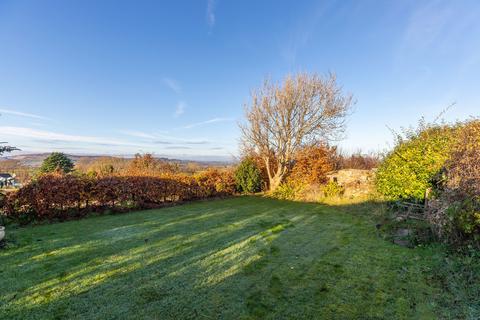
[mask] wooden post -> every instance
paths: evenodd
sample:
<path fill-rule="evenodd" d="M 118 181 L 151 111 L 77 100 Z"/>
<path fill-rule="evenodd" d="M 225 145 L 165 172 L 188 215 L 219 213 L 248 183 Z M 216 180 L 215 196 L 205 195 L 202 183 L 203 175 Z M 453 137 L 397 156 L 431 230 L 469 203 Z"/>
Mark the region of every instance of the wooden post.
<path fill-rule="evenodd" d="M 425 192 L 424 209 L 426 210 L 428 208 L 429 202 L 429 197 L 431 193 L 431 188 L 427 188 Z"/>

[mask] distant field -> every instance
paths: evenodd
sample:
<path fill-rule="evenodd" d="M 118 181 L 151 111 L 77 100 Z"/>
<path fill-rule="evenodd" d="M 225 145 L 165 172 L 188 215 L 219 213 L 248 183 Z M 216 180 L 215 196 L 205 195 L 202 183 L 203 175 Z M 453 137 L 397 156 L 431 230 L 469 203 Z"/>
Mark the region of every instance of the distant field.
<path fill-rule="evenodd" d="M 85 220 L 19 229 L 8 235 L 13 242 L 7 250 L 0 250 L 0 319 L 413 319 L 452 318 L 443 302 L 457 298 L 443 288 L 435 272 L 445 259 L 440 247 L 409 249 L 395 245 L 378 237 L 372 215 L 380 206 L 373 204 L 330 206 L 272 200 L 256 197 L 241 197 L 233 199 L 195 203 L 164 209 L 90 218 Z M 468 313 L 468 301 L 457 301 L 450 312 Z"/>

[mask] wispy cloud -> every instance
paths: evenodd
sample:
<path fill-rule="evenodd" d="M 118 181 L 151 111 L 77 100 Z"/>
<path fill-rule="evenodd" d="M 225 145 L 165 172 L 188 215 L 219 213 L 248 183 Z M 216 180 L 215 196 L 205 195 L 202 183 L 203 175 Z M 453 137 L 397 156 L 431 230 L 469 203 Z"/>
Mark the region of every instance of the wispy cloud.
<path fill-rule="evenodd" d="M 295 64 L 299 51 L 308 46 L 315 31 L 327 12 L 333 4 L 332 2 L 326 2 L 320 1 L 306 13 L 298 23 L 297 25 L 293 27 L 287 38 L 282 42 L 281 53 L 284 59 L 291 64 Z"/>
<path fill-rule="evenodd" d="M 406 27 L 402 41 L 400 45 L 400 50 L 402 55 L 412 52 L 417 53 L 429 50 L 433 46 L 438 45 L 443 41 L 442 39 L 449 35 L 452 32 L 447 32 L 453 20 L 457 24 L 457 18 L 454 11 L 451 6 L 442 4 L 436 1 L 425 1 L 414 10 Z"/>
<path fill-rule="evenodd" d="M 30 118 L 42 120 L 51 120 L 51 119 L 46 117 L 34 114 L 17 111 L 8 109 L 0 109 L 0 115 L 3 114 L 7 114 L 17 116 Z"/>
<path fill-rule="evenodd" d="M 207 23 L 210 29 L 210 33 L 213 28 L 215 24 L 216 20 L 215 13 L 216 1 L 214 0 L 208 0 L 207 2 L 206 17 Z"/>
<path fill-rule="evenodd" d="M 154 135 L 147 133 L 139 131 L 129 130 L 123 130 L 119 132 L 121 133 L 130 136 L 140 138 L 152 139 L 156 139 L 157 137 Z"/>
<path fill-rule="evenodd" d="M 478 35 L 480 31 L 480 11 L 478 7 L 466 6 L 461 2 L 449 1 L 433 1 L 419 1 L 409 12 L 409 17 L 404 26 L 403 31 L 394 48 L 392 59 L 392 69 L 399 77 L 407 71 L 415 73 L 415 76 L 410 75 L 409 80 L 404 86 L 403 91 L 422 90 L 441 75 L 442 69 L 435 65 L 438 61 L 445 61 L 444 67 L 449 67 L 449 76 L 442 80 L 444 87 L 448 85 L 448 89 L 443 90 L 439 93 L 442 103 L 458 99 L 460 93 L 464 88 L 464 80 L 480 63 L 479 54 L 480 44 L 478 40 Z"/>
<path fill-rule="evenodd" d="M 186 103 L 182 101 L 179 101 L 177 105 L 175 110 L 174 117 L 177 118 L 181 116 L 185 111 L 186 105 Z"/>
<path fill-rule="evenodd" d="M 189 145 L 202 145 L 209 144 L 210 142 L 205 140 L 201 140 L 199 141 L 189 141 L 183 142 L 184 144 Z"/>
<path fill-rule="evenodd" d="M 41 140 L 46 142 L 57 143 L 61 142 L 68 143 L 76 142 L 77 143 L 85 143 L 101 145 L 124 146 L 137 146 L 137 144 L 107 138 L 91 136 L 71 135 L 46 131 L 23 127 L 0 126 L 0 135 L 13 136 L 33 139 L 36 140 Z"/>
<path fill-rule="evenodd" d="M 184 152 L 185 156 L 195 160 L 203 153 L 211 154 L 215 148 L 209 149 L 211 142 L 206 140 L 193 140 L 164 136 L 157 133 L 149 133 L 131 130 L 122 132 L 126 135 L 130 135 L 132 139 L 123 139 L 112 137 L 67 134 L 25 127 L 5 126 L 0 126 L 0 136 L 11 139 L 15 138 L 14 145 L 23 150 L 23 153 L 34 152 L 48 152 L 60 150 L 75 154 L 105 154 L 130 155 L 139 152 L 154 152 L 154 153 L 170 151 L 171 153 L 163 155 L 169 157 L 177 157 L 179 152 Z M 222 156 L 217 154 L 215 157 Z M 135 140 L 133 138 L 142 138 Z"/>
<path fill-rule="evenodd" d="M 191 148 L 192 147 L 182 146 L 169 146 L 165 147 L 165 149 L 172 150 L 190 150 Z"/>
<path fill-rule="evenodd" d="M 180 94 L 182 91 L 182 89 L 179 83 L 175 80 L 171 78 L 165 77 L 162 80 L 163 82 L 166 86 L 177 94 Z"/>
<path fill-rule="evenodd" d="M 231 118 L 214 118 L 212 119 L 184 126 L 183 128 L 185 129 L 189 129 L 200 126 L 216 123 L 225 122 L 230 122 L 235 120 Z"/>
<path fill-rule="evenodd" d="M 173 142 L 162 140 L 156 140 L 152 141 L 152 143 L 160 145 L 168 145 L 173 144 Z"/>
<path fill-rule="evenodd" d="M 176 137 L 171 136 L 162 134 L 150 133 L 140 131 L 132 130 L 124 130 L 119 132 L 123 134 L 138 138 L 148 139 L 150 143 L 160 145 L 179 144 L 190 145 L 194 145 L 209 144 L 211 141 L 203 140 L 193 140 Z"/>

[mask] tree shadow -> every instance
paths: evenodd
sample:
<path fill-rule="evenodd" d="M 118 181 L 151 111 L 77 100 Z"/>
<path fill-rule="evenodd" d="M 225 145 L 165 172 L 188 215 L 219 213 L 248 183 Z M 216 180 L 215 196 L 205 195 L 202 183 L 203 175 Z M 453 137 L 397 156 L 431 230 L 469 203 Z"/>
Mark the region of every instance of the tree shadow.
<path fill-rule="evenodd" d="M 327 205 L 276 200 L 257 197 L 243 197 L 214 203 L 191 204 L 180 207 L 132 213 L 114 217 L 103 217 L 66 224 L 50 236 L 51 226 L 42 226 L 42 230 L 30 229 L 32 240 L 4 256 L 0 253 L 2 261 L 0 311 L 1 318 L 122 319 L 237 319 L 388 318 L 428 315 L 433 313 L 428 296 L 438 291 L 425 283 L 418 261 L 424 253 L 398 247 L 377 237 L 369 210 L 377 210 L 379 203 L 364 203 L 349 205 Z M 38 243 L 34 241 L 35 236 L 45 236 L 45 240 Z M 90 232 L 81 234 L 78 228 L 90 228 Z"/>

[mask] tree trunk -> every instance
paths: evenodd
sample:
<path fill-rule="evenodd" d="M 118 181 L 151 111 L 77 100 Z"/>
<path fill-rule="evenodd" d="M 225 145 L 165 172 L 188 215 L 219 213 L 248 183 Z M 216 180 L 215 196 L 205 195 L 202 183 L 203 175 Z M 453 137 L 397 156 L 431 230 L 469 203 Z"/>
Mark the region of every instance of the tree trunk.
<path fill-rule="evenodd" d="M 274 176 L 269 178 L 270 190 L 271 192 L 275 191 L 275 190 L 281 183 L 284 177 L 278 174 L 277 174 Z"/>
<path fill-rule="evenodd" d="M 283 181 L 284 178 L 287 171 L 285 166 L 281 163 L 277 163 L 277 168 L 276 172 L 271 172 L 273 171 L 270 167 L 270 160 L 267 156 L 264 160 L 266 167 L 269 180 L 269 191 L 271 192 L 275 190 Z"/>

